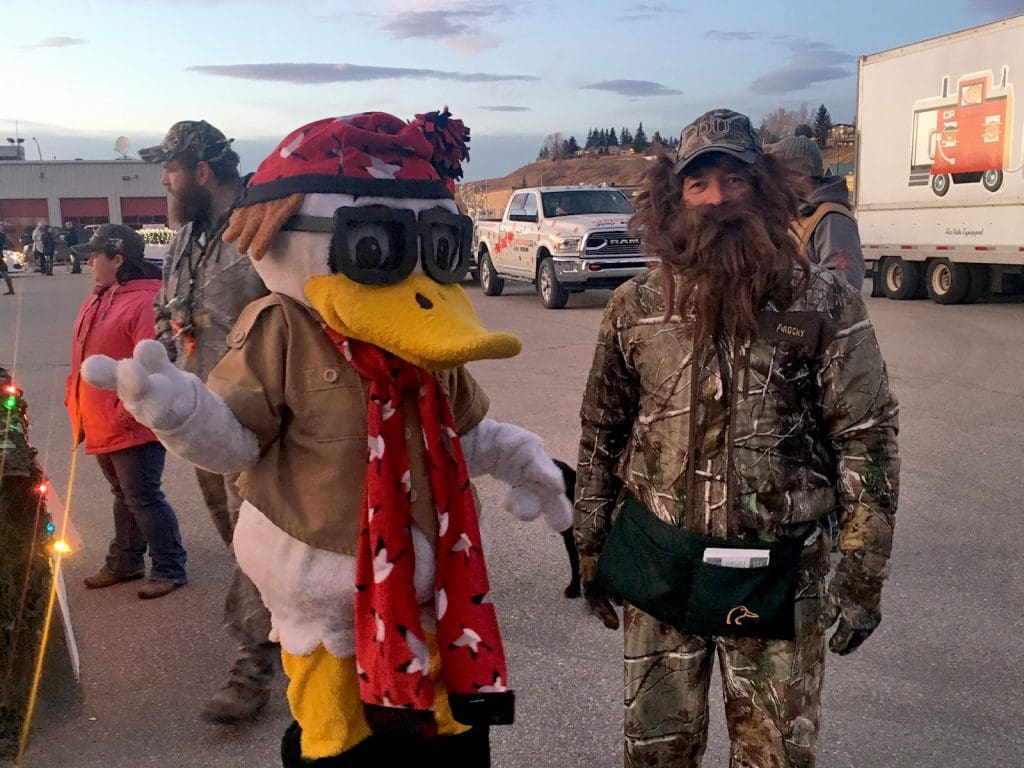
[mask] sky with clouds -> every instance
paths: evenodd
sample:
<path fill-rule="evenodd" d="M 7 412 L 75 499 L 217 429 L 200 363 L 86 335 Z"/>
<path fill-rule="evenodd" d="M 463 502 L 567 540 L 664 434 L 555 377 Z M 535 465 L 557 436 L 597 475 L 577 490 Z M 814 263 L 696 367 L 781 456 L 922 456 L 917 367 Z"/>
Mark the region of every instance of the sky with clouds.
<path fill-rule="evenodd" d="M 325 116 L 381 109 L 405 118 L 446 105 L 471 127 L 473 137 L 466 179 L 498 177 L 535 158 L 546 134 L 557 132 L 583 140 L 591 127 L 634 129 L 641 120 L 647 133 L 677 134 L 683 125 L 707 109 L 724 105 L 749 114 L 755 122 L 778 107 L 826 104 L 835 123 L 854 119 L 857 57 L 1024 12 L 1024 0 L 933 0 L 926 5 L 908 0 L 807 0 L 706 2 L 548 1 L 377 0 L 373 3 L 330 0 L 41 0 L 4 4 L 5 47 L 0 136 L 24 136 L 29 157 L 111 159 L 116 136 L 128 136 L 132 150 L 158 142 L 168 126 L 179 119 L 206 119 L 236 139 L 244 170 L 251 170 L 294 127 Z"/>

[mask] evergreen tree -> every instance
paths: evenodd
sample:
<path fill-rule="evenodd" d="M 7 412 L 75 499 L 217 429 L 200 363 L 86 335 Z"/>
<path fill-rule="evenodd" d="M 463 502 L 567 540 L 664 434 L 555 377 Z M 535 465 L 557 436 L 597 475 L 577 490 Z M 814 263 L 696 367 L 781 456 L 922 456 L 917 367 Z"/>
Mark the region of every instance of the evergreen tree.
<path fill-rule="evenodd" d="M 615 132 L 615 128 L 611 128 L 608 133 L 607 144 L 610 147 L 615 146 L 619 146 L 619 141 Z"/>
<path fill-rule="evenodd" d="M 631 135 L 626 127 L 621 127 L 619 135 L 619 140 L 622 146 L 627 146 L 631 145 L 633 140 Z"/>
<path fill-rule="evenodd" d="M 550 151 L 546 143 L 541 149 L 538 154 L 537 159 L 540 160 L 545 160 L 550 159 Z"/>
<path fill-rule="evenodd" d="M 570 136 L 566 143 L 565 157 L 574 157 L 580 148 L 574 136 Z"/>
<path fill-rule="evenodd" d="M 644 151 L 649 145 L 646 135 L 644 131 L 642 121 L 641 121 L 638 126 L 637 130 L 632 139 L 631 143 L 634 150 L 639 153 Z"/>
<path fill-rule="evenodd" d="M 815 114 L 813 127 L 815 140 L 820 148 L 825 148 L 828 144 L 829 133 L 832 127 L 832 121 L 829 112 L 822 103 Z"/>
<path fill-rule="evenodd" d="M 586 149 L 592 149 L 596 147 L 597 143 L 597 133 L 596 129 L 591 128 L 588 132 L 587 138 L 585 146 Z"/>

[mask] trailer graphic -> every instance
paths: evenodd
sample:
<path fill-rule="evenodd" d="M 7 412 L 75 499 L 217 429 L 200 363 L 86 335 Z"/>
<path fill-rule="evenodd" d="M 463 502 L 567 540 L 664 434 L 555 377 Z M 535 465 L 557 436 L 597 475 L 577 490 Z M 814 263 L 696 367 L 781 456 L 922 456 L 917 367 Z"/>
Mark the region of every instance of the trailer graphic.
<path fill-rule="evenodd" d="M 995 192 L 1003 185 L 1004 172 L 1008 170 L 1013 133 L 1013 86 L 1008 81 L 1009 66 L 1002 66 L 999 84 L 995 86 L 992 70 L 963 75 L 958 79 L 955 93 L 949 93 L 950 77 L 942 77 L 941 96 L 920 99 L 914 103 L 912 133 L 911 166 L 908 186 L 929 186 L 936 196 L 941 197 L 947 193 L 951 183 L 981 183 L 988 192 Z"/>

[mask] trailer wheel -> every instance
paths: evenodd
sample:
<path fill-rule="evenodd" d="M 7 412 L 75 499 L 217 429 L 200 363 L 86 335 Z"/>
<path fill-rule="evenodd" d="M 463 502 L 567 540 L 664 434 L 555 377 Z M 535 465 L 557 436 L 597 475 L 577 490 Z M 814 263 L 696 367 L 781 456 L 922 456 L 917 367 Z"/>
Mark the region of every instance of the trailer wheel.
<path fill-rule="evenodd" d="M 991 273 L 989 267 L 984 264 L 967 264 L 970 275 L 970 287 L 964 299 L 964 303 L 974 303 L 979 299 L 988 294 L 991 282 Z"/>
<path fill-rule="evenodd" d="M 985 189 L 990 192 L 995 192 L 1001 187 L 1003 180 L 1003 171 L 996 169 L 992 169 L 987 171 L 986 171 L 982 177 L 982 184 Z"/>
<path fill-rule="evenodd" d="M 920 291 L 922 272 L 922 265 L 918 262 L 906 261 L 898 257 L 887 257 L 881 263 L 880 270 L 882 289 L 887 298 L 895 300 L 906 300 L 918 298 Z"/>
<path fill-rule="evenodd" d="M 971 272 L 966 265 L 953 263 L 944 258 L 933 260 L 929 263 L 926 276 L 926 287 L 930 298 L 935 302 L 941 304 L 958 304 L 963 302 L 970 290 L 971 284 Z"/>
<path fill-rule="evenodd" d="M 492 262 L 486 249 L 480 255 L 478 271 L 479 273 L 479 280 L 483 293 L 488 296 L 498 296 L 502 293 L 504 286 L 504 280 L 496 273 Z"/>
<path fill-rule="evenodd" d="M 948 174 L 939 174 L 931 176 L 931 188 L 934 194 L 939 197 L 943 196 L 948 192 L 950 184 L 950 178 Z"/>
<path fill-rule="evenodd" d="M 569 294 L 568 290 L 558 282 L 553 260 L 549 258 L 545 258 L 539 267 L 537 279 L 537 286 L 543 305 L 549 309 L 560 309 L 566 306 Z"/>

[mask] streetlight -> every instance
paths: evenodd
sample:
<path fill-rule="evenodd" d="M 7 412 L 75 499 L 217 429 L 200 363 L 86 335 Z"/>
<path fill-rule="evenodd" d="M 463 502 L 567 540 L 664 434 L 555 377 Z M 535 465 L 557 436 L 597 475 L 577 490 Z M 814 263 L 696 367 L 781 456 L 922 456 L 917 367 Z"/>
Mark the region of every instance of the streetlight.
<path fill-rule="evenodd" d="M 32 137 L 33 143 L 34 141 L 37 148 L 38 157 L 41 162 L 42 158 L 40 146 L 38 140 L 34 137 Z"/>

